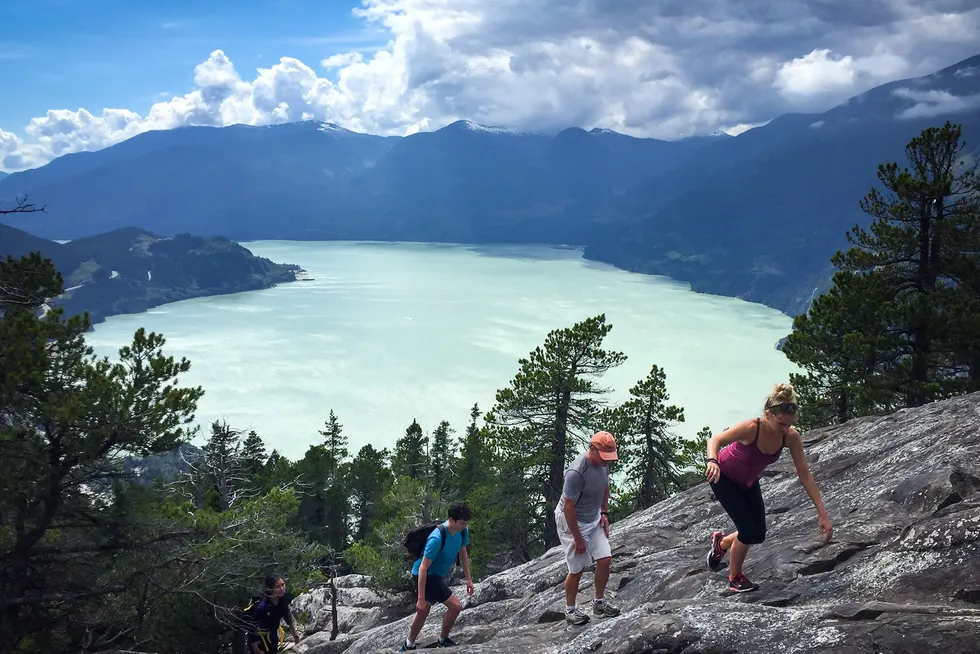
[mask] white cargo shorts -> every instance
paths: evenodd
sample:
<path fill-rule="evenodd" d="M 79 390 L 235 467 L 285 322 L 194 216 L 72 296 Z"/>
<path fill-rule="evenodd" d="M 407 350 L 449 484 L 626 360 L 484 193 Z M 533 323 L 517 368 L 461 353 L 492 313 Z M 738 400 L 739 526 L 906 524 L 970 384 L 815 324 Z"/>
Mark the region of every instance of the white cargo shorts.
<path fill-rule="evenodd" d="M 555 513 L 558 535 L 564 551 L 567 565 L 569 572 L 573 574 L 579 573 L 594 560 L 611 557 L 611 547 L 604 530 L 600 525 L 600 520 L 590 523 L 578 522 L 580 532 L 587 545 L 586 551 L 582 553 L 576 553 L 575 549 L 574 538 L 569 529 L 563 511 L 556 509 Z"/>

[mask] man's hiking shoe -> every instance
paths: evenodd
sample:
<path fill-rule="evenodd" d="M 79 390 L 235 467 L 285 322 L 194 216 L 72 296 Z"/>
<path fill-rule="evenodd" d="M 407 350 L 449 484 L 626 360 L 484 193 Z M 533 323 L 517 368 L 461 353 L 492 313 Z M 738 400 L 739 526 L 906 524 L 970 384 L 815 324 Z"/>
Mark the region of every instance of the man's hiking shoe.
<path fill-rule="evenodd" d="M 725 534 L 721 531 L 714 531 L 711 537 L 711 543 L 707 559 L 707 564 L 710 570 L 715 571 L 719 570 L 722 566 L 722 561 L 726 553 L 721 544 Z"/>
<path fill-rule="evenodd" d="M 398 651 L 402 652 L 405 651 L 413 651 L 417 649 L 417 643 L 416 645 L 408 646 L 407 641 L 403 641 L 402 645 Z"/>
<path fill-rule="evenodd" d="M 571 610 L 566 610 L 565 618 L 567 623 L 574 625 L 584 625 L 591 619 L 579 608 L 577 607 Z"/>
<path fill-rule="evenodd" d="M 730 587 L 730 591 L 739 593 L 756 591 L 760 586 L 750 581 L 743 573 L 735 578 L 729 577 Z"/>
<path fill-rule="evenodd" d="M 617 616 L 621 613 L 619 608 L 611 604 L 606 599 L 600 602 L 592 601 L 592 611 L 596 616 L 613 617 Z"/>
<path fill-rule="evenodd" d="M 437 647 L 454 647 L 459 644 L 450 638 L 440 638 L 437 642 Z"/>

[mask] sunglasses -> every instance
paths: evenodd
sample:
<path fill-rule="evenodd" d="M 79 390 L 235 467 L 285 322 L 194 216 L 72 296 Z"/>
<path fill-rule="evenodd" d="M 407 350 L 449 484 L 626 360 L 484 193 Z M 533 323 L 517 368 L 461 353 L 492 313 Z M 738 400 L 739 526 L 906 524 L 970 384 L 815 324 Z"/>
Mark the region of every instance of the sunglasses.
<path fill-rule="evenodd" d="M 798 410 L 798 404 L 794 402 L 785 402 L 773 406 L 769 409 L 777 413 L 788 414 L 796 414 Z"/>

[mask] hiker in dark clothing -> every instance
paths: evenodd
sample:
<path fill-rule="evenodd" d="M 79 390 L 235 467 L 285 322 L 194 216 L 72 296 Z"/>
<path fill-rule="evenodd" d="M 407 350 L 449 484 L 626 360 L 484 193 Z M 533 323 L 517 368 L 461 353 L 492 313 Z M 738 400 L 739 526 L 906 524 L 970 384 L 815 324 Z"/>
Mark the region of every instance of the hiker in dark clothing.
<path fill-rule="evenodd" d="M 458 554 L 465 574 L 467 593 L 471 596 L 475 588 L 471 579 L 467 547 L 469 540 L 467 525 L 472 513 L 465 503 L 456 503 L 449 508 L 447 520 L 439 527 L 434 528 L 426 541 L 422 556 L 415 561 L 412 572 L 418 595 L 415 616 L 411 624 L 408 638 L 402 645 L 399 651 L 411 651 L 417 648 L 416 641 L 429 614 L 432 603 L 444 603 L 447 609 L 443 619 L 441 633 L 437 643 L 437 647 L 450 647 L 458 645 L 448 636 L 462 608 L 461 602 L 449 588 L 446 578 Z"/>
<path fill-rule="evenodd" d="M 295 622 L 289 607 L 292 597 L 286 590 L 284 578 L 278 574 L 269 574 L 265 580 L 265 597 L 261 598 L 258 603 L 248 609 L 252 617 L 253 627 L 247 638 L 250 654 L 271 654 L 279 651 L 279 631 L 281 621 L 285 621 L 291 628 L 292 635 L 296 643 L 300 643 L 300 637 L 297 631 Z"/>

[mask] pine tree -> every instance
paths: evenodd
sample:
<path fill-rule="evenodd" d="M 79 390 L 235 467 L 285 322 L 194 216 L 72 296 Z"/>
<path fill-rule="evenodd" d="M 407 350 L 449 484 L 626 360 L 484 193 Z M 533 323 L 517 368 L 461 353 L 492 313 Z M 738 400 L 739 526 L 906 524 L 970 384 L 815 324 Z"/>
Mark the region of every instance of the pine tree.
<path fill-rule="evenodd" d="M 637 509 L 646 508 L 666 498 L 678 489 L 681 441 L 668 431 L 673 425 L 684 421 L 683 408 L 667 404 L 669 397 L 666 386 L 666 373 L 654 364 L 648 376 L 630 389 L 630 399 L 614 411 L 614 422 L 619 444 L 621 466 L 625 466 L 626 478 Z"/>
<path fill-rule="evenodd" d="M 454 431 L 451 427 L 449 422 L 444 420 L 440 422 L 432 436 L 432 445 L 430 458 L 431 480 L 431 488 L 440 500 L 447 498 L 454 494 L 455 486 L 455 446 L 452 436 Z"/>
<path fill-rule="evenodd" d="M 348 441 L 347 437 L 343 433 L 343 427 L 333 410 L 331 408 L 328 419 L 325 424 L 325 429 L 318 432 L 324 437 L 327 450 L 334 462 L 334 469 L 349 457 L 349 453 L 347 449 Z"/>
<path fill-rule="evenodd" d="M 395 450 L 392 460 L 392 472 L 397 476 L 405 476 L 419 480 L 424 480 L 428 478 L 430 465 L 429 450 L 429 440 L 417 421 L 413 419 L 404 436 L 396 441 Z"/>
<path fill-rule="evenodd" d="M 478 426 L 477 421 L 481 414 L 478 404 L 474 404 L 470 413 L 470 420 L 460 445 L 460 456 L 456 465 L 458 473 L 458 495 L 461 500 L 467 498 L 472 490 L 484 482 L 489 477 L 490 453 L 487 443 L 487 434 Z"/>
<path fill-rule="evenodd" d="M 815 301 L 808 314 L 797 318 L 782 350 L 806 371 L 790 377 L 803 402 L 800 420 L 802 429 L 845 420 L 858 415 L 881 413 L 980 388 L 980 355 L 976 346 L 980 340 L 980 190 L 974 166 L 965 165 L 960 127 L 947 122 L 943 127 L 926 129 L 906 146 L 908 169 L 893 163 L 878 166 L 878 176 L 884 191 L 874 188 L 861 202 L 862 209 L 874 219 L 866 230 L 857 225 L 846 234 L 853 247 L 834 256 L 834 287 Z"/>
<path fill-rule="evenodd" d="M 975 262 L 980 254 L 970 250 L 972 219 L 977 203 L 974 168 L 964 165 L 960 126 L 947 123 L 941 128 L 928 128 L 906 146 L 906 154 L 910 168 L 900 168 L 896 162 L 879 166 L 878 177 L 886 192 L 874 189 L 863 199 L 860 207 L 874 219 L 868 230 L 855 226 L 846 236 L 855 247 L 834 256 L 833 263 L 842 270 L 863 274 L 877 271 L 895 294 L 893 302 L 882 308 L 893 329 L 904 341 L 897 382 L 906 406 L 915 406 L 950 395 L 959 386 L 949 373 L 948 366 L 956 348 L 949 345 L 958 338 L 952 334 L 955 326 L 966 324 L 950 312 L 963 306 L 958 300 L 964 291 L 958 287 L 956 273 L 967 262 Z"/>
<path fill-rule="evenodd" d="M 120 348 L 116 362 L 94 356 L 84 337 L 91 325 L 87 315 L 66 318 L 60 308 L 42 312 L 46 299 L 63 293 L 63 280 L 50 261 L 35 253 L 27 257 L 0 259 L 0 459 L 6 466 L 0 480 L 0 561 L 4 585 L 0 600 L 0 651 L 73 651 L 66 630 L 90 636 L 92 649 L 108 649 L 106 641 L 134 625 L 123 621 L 120 597 L 128 587 L 140 587 L 155 570 L 135 565 L 145 550 L 170 538 L 180 538 L 155 521 L 143 521 L 132 515 L 132 505 L 115 499 L 121 476 L 120 453 L 142 456 L 170 453 L 191 435 L 187 429 L 203 389 L 179 387 L 179 378 L 190 369 L 190 362 L 163 355 L 164 337 L 139 328 L 128 345 Z"/>
<path fill-rule="evenodd" d="M 681 473 L 679 483 L 679 490 L 687 489 L 704 482 L 705 478 L 706 466 L 704 459 L 706 455 L 706 441 L 712 437 L 712 431 L 709 426 L 704 426 L 698 432 L 694 439 L 690 440 L 685 439 L 681 440 L 679 453 Z"/>
<path fill-rule="evenodd" d="M 285 487 L 291 485 L 297 477 L 294 463 L 282 455 L 275 448 L 270 454 L 259 476 L 259 481 L 258 488 L 261 493 L 266 493 L 277 487 Z"/>
<path fill-rule="evenodd" d="M 333 551 L 341 551 L 347 547 L 349 538 L 348 518 L 350 511 L 350 493 L 347 484 L 349 463 L 337 463 L 327 444 L 318 444 L 309 447 L 303 459 L 296 463 L 295 470 L 298 476 L 297 483 L 300 502 L 298 515 L 300 527 L 316 541 L 328 546 Z"/>
<path fill-rule="evenodd" d="M 953 364 L 950 372 L 961 385 L 960 392 L 972 392 L 980 389 L 980 256 L 965 256 L 950 262 L 950 275 L 960 291 L 949 304 L 948 311 L 953 322 L 949 347 Z M 968 198 L 961 213 L 962 227 L 958 235 L 962 249 L 975 255 L 980 252 L 980 175 L 973 174 L 969 181 Z"/>
<path fill-rule="evenodd" d="M 351 498 L 347 485 L 350 468 L 347 436 L 343 432 L 343 426 L 331 408 L 324 430 L 318 431 L 324 440 L 312 457 L 317 461 L 310 464 L 310 472 L 315 469 L 316 473 L 308 474 L 309 485 L 302 495 L 301 511 L 319 541 L 325 544 L 334 552 L 342 551 L 349 545 L 350 533 L 348 518 L 351 511 Z"/>
<path fill-rule="evenodd" d="M 217 512 L 226 511 L 248 494 L 249 483 L 242 454 L 241 437 L 242 432 L 231 427 L 224 421 L 214 421 L 211 426 L 211 435 L 204 446 L 202 459 L 194 465 L 190 475 L 196 488 L 196 500 L 199 507 L 209 503 Z"/>
<path fill-rule="evenodd" d="M 250 479 L 255 479 L 261 472 L 268 458 L 265 445 L 262 439 L 254 430 L 250 430 L 242 445 L 241 454 L 243 469 Z"/>
<path fill-rule="evenodd" d="M 537 516 L 538 490 L 530 486 L 533 480 L 525 476 L 522 460 L 511 458 L 500 462 L 498 467 L 485 470 L 484 480 L 468 494 L 467 500 L 475 516 L 479 516 L 479 526 L 471 531 L 472 546 L 469 550 L 477 570 L 485 570 L 491 565 L 496 570 L 507 568 L 527 561 L 541 554 L 547 549 L 544 543 L 544 526 Z"/>
<path fill-rule="evenodd" d="M 360 449 L 351 464 L 347 483 L 351 496 L 352 509 L 351 522 L 356 525 L 353 537 L 357 541 L 364 540 L 370 533 L 373 520 L 377 514 L 382 499 L 390 487 L 392 480 L 392 474 L 388 464 L 389 453 L 387 449 L 377 450 L 368 443 Z"/>
<path fill-rule="evenodd" d="M 603 397 L 609 390 L 598 385 L 598 379 L 609 370 L 625 362 L 626 356 L 619 352 L 602 350 L 602 342 L 612 328 L 603 314 L 548 334 L 544 344 L 519 361 L 519 371 L 508 388 L 497 391 L 495 408 L 485 417 L 495 445 L 505 456 L 519 461 L 523 470 L 534 480 L 530 483 L 540 504 L 537 515 L 545 521 L 545 542 L 549 547 L 559 543 L 553 512 L 562 491 L 565 467 L 581 444 L 585 443 L 596 427 L 596 419 L 605 404 Z"/>
<path fill-rule="evenodd" d="M 809 312 L 794 319 L 794 328 L 782 347 L 785 355 L 804 370 L 804 374 L 790 374 L 790 381 L 796 389 L 802 406 L 797 427 L 804 430 L 830 424 L 839 424 L 859 415 L 882 414 L 900 406 L 902 399 L 897 388 L 898 366 L 903 350 L 903 340 L 892 328 L 892 305 L 896 292 L 877 271 L 861 275 L 839 270 L 834 276 L 834 287 L 814 301 Z"/>

